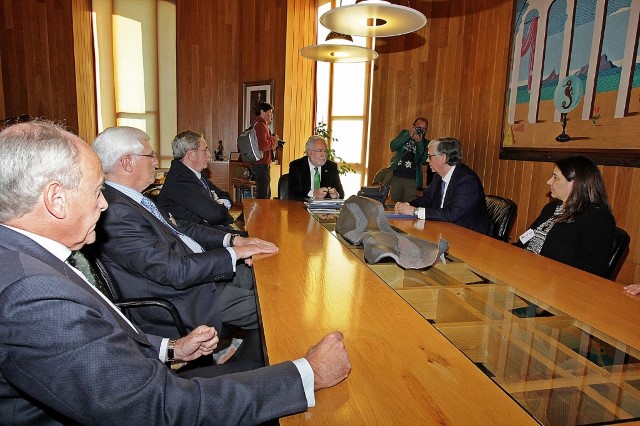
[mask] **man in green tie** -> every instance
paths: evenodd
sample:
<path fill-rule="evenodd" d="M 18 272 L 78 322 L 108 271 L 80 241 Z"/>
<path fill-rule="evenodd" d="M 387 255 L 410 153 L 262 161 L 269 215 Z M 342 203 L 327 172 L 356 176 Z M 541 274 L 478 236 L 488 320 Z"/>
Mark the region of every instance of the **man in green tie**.
<path fill-rule="evenodd" d="M 312 135 L 308 140 L 306 144 L 306 156 L 291 162 L 289 166 L 289 177 L 288 181 L 289 195 L 291 199 L 301 200 L 309 198 L 317 199 L 332 198 L 330 199 L 344 198 L 344 193 L 336 163 L 327 159 L 327 147 L 325 139 L 320 136 Z"/>

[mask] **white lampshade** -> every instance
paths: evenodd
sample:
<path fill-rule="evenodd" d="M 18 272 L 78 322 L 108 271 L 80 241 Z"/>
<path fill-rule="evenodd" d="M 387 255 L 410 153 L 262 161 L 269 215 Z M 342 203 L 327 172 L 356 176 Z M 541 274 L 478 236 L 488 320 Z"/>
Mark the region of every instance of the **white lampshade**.
<path fill-rule="evenodd" d="M 378 58 L 378 53 L 371 49 L 353 44 L 352 36 L 331 32 L 327 37 L 325 42 L 317 45 L 306 46 L 300 50 L 300 54 L 306 58 L 318 61 L 339 63 L 340 62 L 346 63 L 367 62 Z"/>
<path fill-rule="evenodd" d="M 426 18 L 424 14 L 411 8 L 394 4 L 381 0 L 365 0 L 353 5 L 347 5 L 332 9 L 324 13 L 320 18 L 320 23 L 326 28 L 339 33 L 365 37 L 384 37 L 404 34 L 416 31 L 426 25 Z"/>

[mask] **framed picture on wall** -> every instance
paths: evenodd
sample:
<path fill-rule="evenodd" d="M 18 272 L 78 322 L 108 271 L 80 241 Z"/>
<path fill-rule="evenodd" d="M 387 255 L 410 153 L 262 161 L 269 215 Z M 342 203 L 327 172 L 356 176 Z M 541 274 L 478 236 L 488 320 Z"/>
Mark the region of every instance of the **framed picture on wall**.
<path fill-rule="evenodd" d="M 569 155 L 583 154 L 600 164 L 640 167 L 640 139 L 636 137 L 640 129 L 640 61 L 637 51 L 640 19 L 637 5 L 632 9 L 627 2 L 601 2 L 545 1 L 515 0 L 511 42 L 510 67 L 507 71 L 506 97 L 500 158 L 506 159 L 550 162 Z"/>
<path fill-rule="evenodd" d="M 243 83 L 243 130 L 249 127 L 253 122 L 254 118 L 254 114 L 253 110 L 255 105 L 260 102 L 266 102 L 272 104 L 272 96 L 274 83 L 272 79 L 268 81 L 250 82 Z"/>

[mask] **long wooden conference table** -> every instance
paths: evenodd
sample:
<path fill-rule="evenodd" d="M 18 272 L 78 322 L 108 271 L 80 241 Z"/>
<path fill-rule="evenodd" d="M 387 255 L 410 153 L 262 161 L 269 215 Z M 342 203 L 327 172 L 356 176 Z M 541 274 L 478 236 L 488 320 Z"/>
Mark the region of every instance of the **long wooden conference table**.
<path fill-rule="evenodd" d="M 281 419 L 281 423 L 350 424 L 581 424 L 640 419 L 640 298 L 626 296 L 619 285 L 452 224 L 408 219 L 389 219 L 398 230 L 435 243 L 442 237 L 450 243 L 446 261 L 425 270 L 404 270 L 391 261 L 373 265 L 365 263 L 362 248 L 351 246 L 333 231 L 331 217 L 313 216 L 297 201 L 247 199 L 243 201 L 247 229 L 251 236 L 275 242 L 280 248 L 279 254 L 254 258 L 257 293 L 266 353 L 270 365 L 304 356 L 308 347 L 333 330 L 342 331 L 353 368 L 349 377 L 335 387 L 316 392 L 316 406 L 304 413 Z M 539 306 L 537 316 L 527 316 L 535 307 Z"/>

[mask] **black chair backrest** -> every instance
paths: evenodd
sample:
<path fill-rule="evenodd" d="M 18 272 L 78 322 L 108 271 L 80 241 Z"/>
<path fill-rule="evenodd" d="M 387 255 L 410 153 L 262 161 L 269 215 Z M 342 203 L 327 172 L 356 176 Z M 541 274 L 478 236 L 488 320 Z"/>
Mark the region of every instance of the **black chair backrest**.
<path fill-rule="evenodd" d="M 281 175 L 278 181 L 278 199 L 284 200 L 288 200 L 289 198 L 288 183 L 289 174 L 284 174 L 282 175 Z"/>
<path fill-rule="evenodd" d="M 485 195 L 487 207 L 492 226 L 491 236 L 502 241 L 508 242 L 509 238 L 509 233 L 514 221 L 517 210 L 517 206 L 511 199 L 493 195 Z"/>
<path fill-rule="evenodd" d="M 358 191 L 357 195 L 360 196 L 373 199 L 378 201 L 384 205 L 389 193 L 389 186 L 365 186 L 361 187 L 360 191 Z"/>
<path fill-rule="evenodd" d="M 616 236 L 614 240 L 612 256 L 610 260 L 604 277 L 613 280 L 620 264 L 624 254 L 628 247 L 630 243 L 630 237 L 628 233 L 624 230 L 620 228 L 616 227 Z"/>

